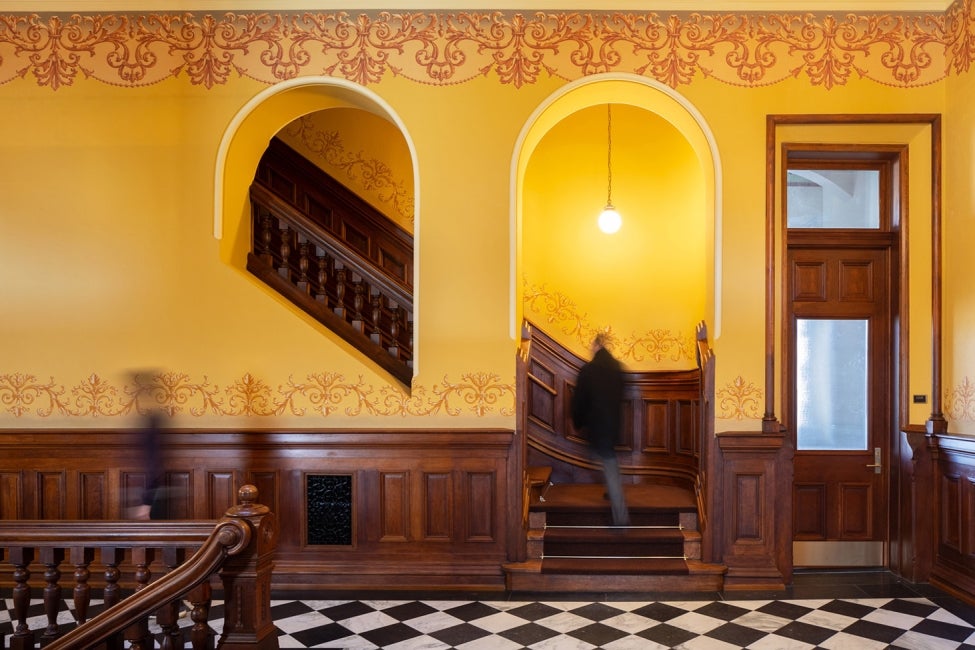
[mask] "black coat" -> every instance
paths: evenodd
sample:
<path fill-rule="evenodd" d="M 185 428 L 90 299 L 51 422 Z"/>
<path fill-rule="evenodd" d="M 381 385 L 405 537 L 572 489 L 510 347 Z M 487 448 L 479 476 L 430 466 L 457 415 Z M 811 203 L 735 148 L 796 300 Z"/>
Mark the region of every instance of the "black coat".
<path fill-rule="evenodd" d="M 623 393 L 623 377 L 621 365 L 606 349 L 600 348 L 594 355 L 592 360 L 583 366 L 578 376 L 571 403 L 572 419 L 575 428 L 588 438 L 590 444 L 596 452 L 604 455 L 612 452 L 619 438 L 621 426 L 621 412 Z"/>

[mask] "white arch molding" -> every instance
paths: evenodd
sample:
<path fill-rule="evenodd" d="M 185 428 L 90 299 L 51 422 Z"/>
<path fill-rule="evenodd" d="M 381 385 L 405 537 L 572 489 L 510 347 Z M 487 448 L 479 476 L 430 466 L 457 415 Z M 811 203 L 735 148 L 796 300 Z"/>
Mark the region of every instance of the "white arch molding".
<path fill-rule="evenodd" d="M 579 107 L 617 101 L 614 97 L 622 86 L 607 86 L 607 82 L 635 84 L 649 92 L 646 96 L 651 97 L 653 92 L 661 93 L 665 104 L 680 111 L 690 119 L 706 143 L 712 166 L 713 190 L 713 258 L 714 270 L 713 303 L 714 323 L 708 323 L 710 339 L 715 340 L 720 336 L 721 327 L 722 229 L 722 182 L 720 158 L 716 141 L 705 119 L 691 102 L 671 88 L 659 82 L 632 73 L 604 73 L 581 78 L 560 88 L 539 105 L 525 123 L 516 141 L 512 155 L 510 171 L 509 206 L 509 291 L 510 335 L 516 342 L 521 337 L 521 323 L 517 321 L 519 288 L 517 277 L 521 234 L 521 182 L 527 162 L 541 137 L 557 122 Z M 628 103 L 660 115 L 661 104 L 649 101 L 634 102 L 628 94 Z M 578 104 L 563 102 L 569 95 L 593 91 L 591 97 L 581 99 Z M 601 85 L 610 91 L 600 95 L 595 87 Z M 687 137 L 686 130 L 675 124 L 679 131 Z M 559 109 L 560 103 L 567 107 Z"/>
<path fill-rule="evenodd" d="M 213 234 L 218 241 L 223 235 L 223 201 L 224 179 L 229 151 L 233 140 L 248 116 L 269 99 L 285 92 L 304 87 L 318 88 L 331 91 L 330 95 L 339 97 L 358 107 L 379 115 L 391 121 L 398 127 L 406 142 L 410 153 L 414 179 L 414 214 L 415 228 L 419 227 L 419 204 L 420 200 L 418 178 L 417 156 L 415 144 L 403 121 L 388 103 L 377 94 L 365 87 L 344 79 L 325 76 L 312 76 L 287 80 L 266 88 L 252 98 L 234 115 L 224 133 L 218 148 L 215 166 L 214 187 L 214 215 Z M 414 240 L 418 239 L 414 230 Z"/>

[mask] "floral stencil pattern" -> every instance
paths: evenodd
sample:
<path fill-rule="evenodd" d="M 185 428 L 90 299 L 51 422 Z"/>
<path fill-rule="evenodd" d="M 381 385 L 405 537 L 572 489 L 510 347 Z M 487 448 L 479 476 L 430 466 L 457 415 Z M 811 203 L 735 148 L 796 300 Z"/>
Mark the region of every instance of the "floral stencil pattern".
<path fill-rule="evenodd" d="M 975 23 L 972 0 L 958 0 L 944 13 L 916 14 L 870 13 L 648 13 L 512 13 L 499 11 L 444 13 L 409 12 L 259 13 L 78 15 L 0 14 L 0 84 L 24 77 L 53 90 L 74 84 L 80 76 L 119 86 L 145 86 L 176 75 L 206 89 L 225 84 L 235 77 L 249 77 L 269 84 L 305 75 L 330 75 L 370 86 L 392 75 L 431 85 L 459 84 L 484 75 L 520 89 L 546 76 L 570 80 L 601 72 L 627 72 L 643 75 L 675 88 L 706 76 L 734 86 L 759 87 L 798 77 L 828 89 L 861 77 L 896 88 L 922 86 L 970 69 L 975 57 Z"/>

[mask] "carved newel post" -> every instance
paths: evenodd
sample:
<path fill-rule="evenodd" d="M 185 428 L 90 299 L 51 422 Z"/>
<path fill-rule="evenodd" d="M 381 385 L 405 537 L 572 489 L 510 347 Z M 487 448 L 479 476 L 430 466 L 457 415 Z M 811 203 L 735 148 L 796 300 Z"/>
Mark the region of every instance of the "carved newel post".
<path fill-rule="evenodd" d="M 258 491 L 254 485 L 244 485 L 238 492 L 240 505 L 232 507 L 227 511 L 225 517 L 241 520 L 252 532 L 245 549 L 228 557 L 224 563 L 220 576 L 223 584 L 226 614 L 222 633 L 217 647 L 228 650 L 245 649 L 279 649 L 276 629 L 271 619 L 270 606 L 270 595 L 273 557 L 278 537 L 278 529 L 275 516 L 267 507 L 257 503 Z"/>

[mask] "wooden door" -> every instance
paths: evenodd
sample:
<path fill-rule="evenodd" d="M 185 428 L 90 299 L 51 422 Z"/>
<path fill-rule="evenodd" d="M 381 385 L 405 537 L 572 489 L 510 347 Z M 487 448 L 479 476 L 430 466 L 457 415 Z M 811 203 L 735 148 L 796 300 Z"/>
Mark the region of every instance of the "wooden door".
<path fill-rule="evenodd" d="M 887 489 L 892 409 L 892 305 L 892 248 L 889 235 L 881 232 L 832 234 L 813 232 L 790 236 L 787 251 L 787 372 L 790 379 L 788 426 L 796 443 L 793 501 L 794 562 L 796 566 L 883 566 L 887 537 Z"/>

